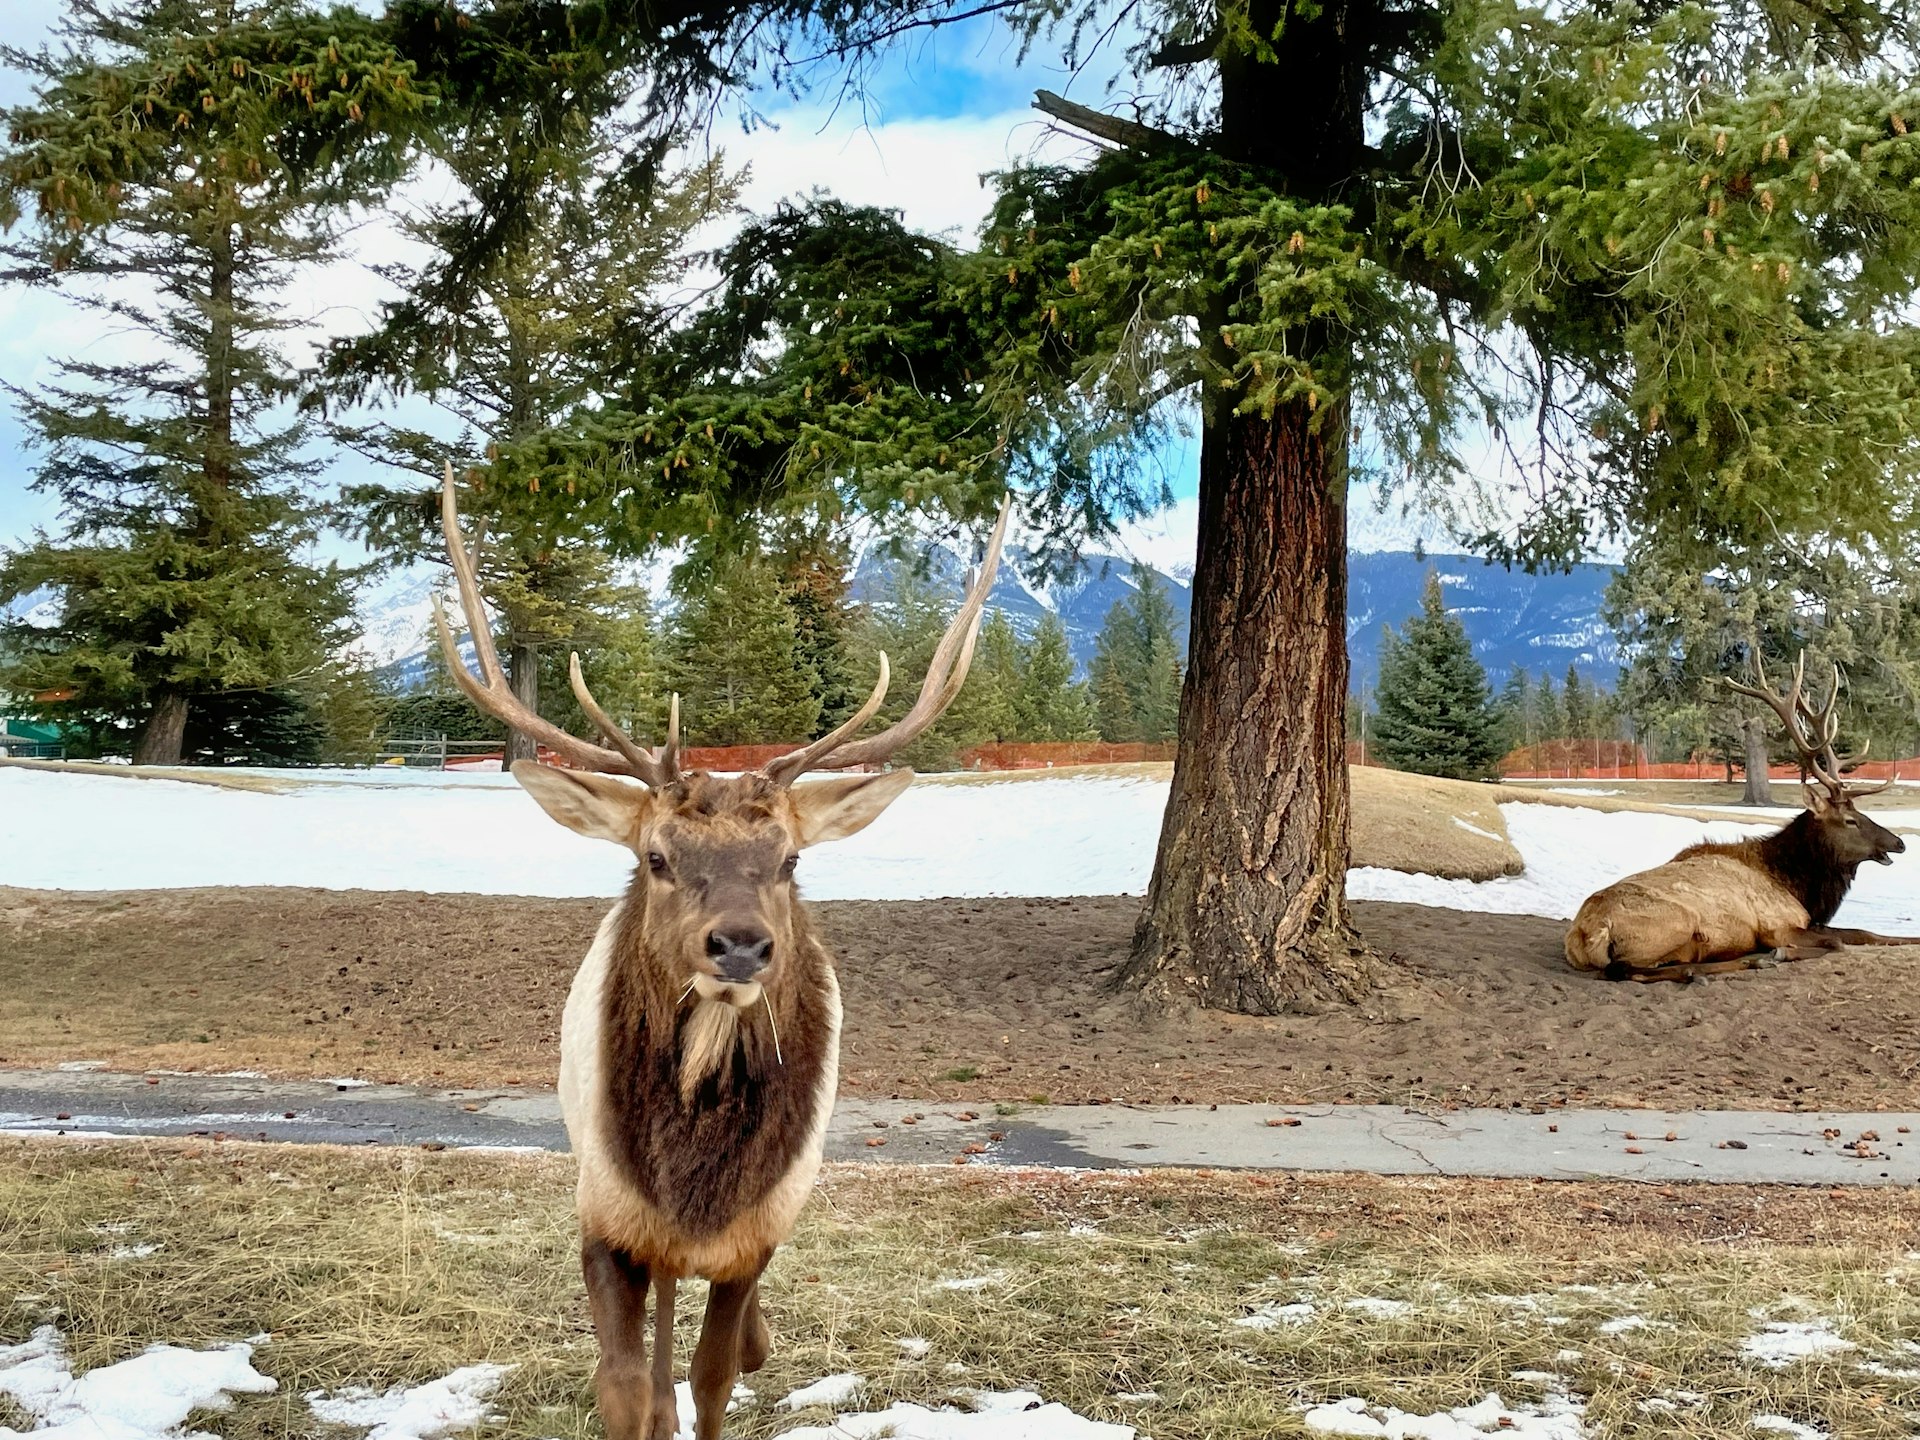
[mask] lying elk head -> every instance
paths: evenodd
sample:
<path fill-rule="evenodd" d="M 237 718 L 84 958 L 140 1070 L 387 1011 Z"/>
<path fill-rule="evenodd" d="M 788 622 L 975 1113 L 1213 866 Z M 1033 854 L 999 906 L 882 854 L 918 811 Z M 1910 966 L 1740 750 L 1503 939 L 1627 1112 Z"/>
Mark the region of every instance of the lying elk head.
<path fill-rule="evenodd" d="M 651 750 L 636 743 L 599 707 L 584 681 L 577 653 L 570 660 L 570 683 L 581 708 L 613 748 L 583 740 L 542 719 L 514 696 L 497 656 L 477 583 L 475 553 L 462 541 L 450 464 L 442 487 L 441 522 L 483 679 L 472 676 L 437 605 L 434 619 L 454 680 L 475 705 L 551 750 L 569 769 L 521 759 L 511 767 L 515 778 L 555 820 L 580 834 L 624 845 L 643 863 L 630 899 L 643 897 L 650 954 L 670 966 L 681 992 L 747 1009 L 780 983 L 784 965 L 794 954 L 799 913 L 794 875 L 802 848 L 856 834 L 879 816 L 914 779 L 912 770 L 850 775 L 797 787 L 792 783 L 809 770 L 838 770 L 883 762 L 928 728 L 955 698 L 968 672 L 985 600 L 992 584 L 1010 512 L 1004 504 L 979 570 L 932 658 L 918 697 L 903 719 L 874 736 L 854 738 L 882 707 L 890 683 L 887 657 L 880 655 L 877 682 L 865 705 L 834 731 L 749 773 L 726 778 L 679 767 L 678 696 L 673 699 L 665 743 Z"/>
<path fill-rule="evenodd" d="M 1805 690 L 1805 653 L 1797 659 L 1788 691 L 1784 696 L 1771 686 L 1757 648 L 1753 657 L 1755 685 L 1728 680 L 1729 689 L 1762 701 L 1780 717 L 1810 779 L 1804 788 L 1809 818 L 1827 852 L 1849 874 L 1863 862 L 1891 865 L 1893 856 L 1906 850 L 1902 838 L 1857 809 L 1856 799 L 1888 789 L 1892 780 L 1873 785 L 1849 785 L 1843 774 L 1866 757 L 1866 748 L 1842 758 L 1833 747 L 1838 731 L 1837 705 L 1841 689 L 1841 671 L 1833 665 L 1830 689 L 1824 702 L 1816 706 Z"/>

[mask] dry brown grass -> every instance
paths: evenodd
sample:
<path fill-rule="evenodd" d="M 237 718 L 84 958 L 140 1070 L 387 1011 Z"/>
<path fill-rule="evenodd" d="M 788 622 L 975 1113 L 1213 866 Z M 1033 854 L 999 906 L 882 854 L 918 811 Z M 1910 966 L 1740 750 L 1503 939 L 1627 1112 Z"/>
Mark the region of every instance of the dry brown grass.
<path fill-rule="evenodd" d="M 1478 881 L 1522 873 L 1523 859 L 1508 838 L 1497 787 L 1414 775 L 1372 767 L 1351 767 L 1352 864 Z"/>
<path fill-rule="evenodd" d="M 1130 1176 L 831 1167 L 799 1233 L 770 1269 L 766 1288 L 777 1348 L 734 1432 L 757 1438 L 798 1423 L 769 1408 L 789 1388 L 841 1369 L 867 1375 L 874 1409 L 898 1398 L 940 1404 L 956 1386 L 1029 1387 L 1091 1415 L 1139 1424 L 1163 1440 L 1299 1434 L 1298 1403 L 1354 1394 L 1422 1410 L 1466 1403 L 1495 1388 L 1517 1403 L 1538 1392 L 1510 1372 L 1547 1369 L 1589 1400 L 1596 1434 L 1748 1438 L 1755 1414 L 1781 1413 L 1850 1437 L 1907 1437 L 1920 1383 L 1861 1372 L 1859 1358 L 1911 1366 L 1896 1341 L 1920 1327 L 1913 1202 L 1898 1193 L 1162 1174 Z M 518 1366 L 499 1397 L 508 1435 L 589 1436 L 588 1381 L 594 1353 L 575 1267 L 566 1159 L 208 1145 L 0 1143 L 0 1340 L 56 1319 L 84 1369 L 158 1341 L 199 1344 L 271 1332 L 255 1363 L 282 1382 L 279 1396 L 242 1402 L 218 1426 L 229 1440 L 311 1434 L 300 1392 L 345 1383 L 418 1382 L 484 1359 Z M 1858 1351 L 1769 1372 L 1739 1358 L 1755 1307 L 1783 1318 L 1828 1317 Z M 1230 1323 L 1263 1304 L 1302 1298 L 1318 1307 L 1312 1322 L 1257 1332 Z M 1701 1411 L 1646 1417 L 1638 1402 L 1671 1389 L 1708 1396 Z M 1341 1307 L 1358 1296 L 1407 1301 L 1405 1316 L 1374 1320 Z M 1621 1314 L 1645 1314 L 1653 1327 L 1609 1336 L 1597 1327 Z M 137 1239 L 163 1247 L 146 1259 L 109 1259 L 110 1248 Z M 939 1290 L 938 1279 L 995 1275 L 980 1291 Z M 932 1342 L 926 1361 L 910 1361 L 895 1342 L 911 1335 Z M 1117 1397 L 1152 1390 L 1151 1406 Z"/>

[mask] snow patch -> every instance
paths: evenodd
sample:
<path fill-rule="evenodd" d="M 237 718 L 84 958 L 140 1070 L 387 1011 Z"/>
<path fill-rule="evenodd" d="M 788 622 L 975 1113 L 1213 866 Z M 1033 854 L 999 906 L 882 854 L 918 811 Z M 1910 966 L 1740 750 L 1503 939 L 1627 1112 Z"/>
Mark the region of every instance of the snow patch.
<path fill-rule="evenodd" d="M 1472 834 L 1498 842 L 1505 843 L 1505 838 L 1456 816 L 1453 820 L 1454 825 Z"/>
<path fill-rule="evenodd" d="M 932 1341 L 921 1337 L 899 1337 L 895 1342 L 905 1358 L 913 1360 L 924 1359 L 931 1353 Z"/>
<path fill-rule="evenodd" d="M 1773 1414 L 1764 1414 L 1755 1417 L 1751 1423 L 1755 1430 L 1787 1435 L 1795 1440 L 1827 1440 L 1828 1432 L 1788 1418 Z"/>
<path fill-rule="evenodd" d="M 1415 1308 L 1409 1303 L 1401 1300 L 1373 1297 L 1357 1297 L 1344 1302 L 1343 1308 L 1372 1319 L 1386 1319 L 1404 1317 Z"/>
<path fill-rule="evenodd" d="M 856 1373 L 847 1372 L 830 1375 L 791 1392 L 776 1403 L 775 1409 L 794 1411 L 815 1406 L 838 1406 L 852 1400 L 863 1392 L 867 1383 L 865 1377 Z"/>
<path fill-rule="evenodd" d="M 240 1342 L 197 1351 L 157 1344 L 139 1356 L 73 1376 L 62 1339 L 55 1327 L 43 1326 L 22 1344 L 0 1348 L 0 1393 L 38 1422 L 30 1433 L 38 1440 L 177 1440 L 188 1417 L 197 1410 L 229 1410 L 233 1394 L 273 1394 L 279 1383 L 252 1367 L 252 1344 Z M 21 1433 L 0 1425 L 0 1440 L 12 1440 Z"/>
<path fill-rule="evenodd" d="M 1781 1369 L 1817 1356 L 1855 1350 L 1857 1346 L 1836 1333 L 1831 1322 L 1823 1318 L 1808 1322 L 1770 1322 L 1761 1331 L 1746 1338 L 1742 1343 L 1742 1352 L 1748 1358 L 1768 1368 Z"/>
<path fill-rule="evenodd" d="M 1306 1323 L 1314 1318 L 1316 1311 L 1315 1306 L 1304 1301 L 1285 1304 L 1266 1304 L 1247 1315 L 1236 1319 L 1232 1323 L 1239 1327 L 1257 1330 L 1270 1330 L 1282 1325 L 1297 1325 Z"/>
<path fill-rule="evenodd" d="M 430 1440 L 474 1427 L 493 1416 L 488 1403 L 513 1366 L 497 1364 L 477 1364 L 459 1368 L 445 1376 L 418 1386 L 395 1386 L 382 1393 L 367 1387 L 349 1387 L 336 1392 L 314 1391 L 304 1396 L 315 1418 L 327 1423 L 366 1428 L 365 1440 Z"/>
<path fill-rule="evenodd" d="M 1586 1440 L 1588 1433 L 1582 1421 L 1584 1404 L 1564 1391 L 1550 1391 L 1538 1406 L 1508 1406 L 1496 1391 L 1475 1404 L 1421 1415 L 1351 1397 L 1307 1409 L 1302 1422 L 1309 1433 L 1337 1436 L 1379 1437 L 1383 1440 L 1469 1440 L 1488 1435 L 1515 1437 L 1519 1440 Z"/>
<path fill-rule="evenodd" d="M 787 1432 L 783 1440 L 907 1440 L 1134 1440 L 1137 1431 L 1131 1426 L 1090 1420 L 1060 1404 L 1048 1403 L 1031 1391 L 996 1392 L 972 1391 L 963 1396 L 973 1408 L 970 1412 L 950 1407 L 932 1408 L 900 1401 L 883 1411 L 839 1414 L 830 1425 L 798 1428 Z"/>

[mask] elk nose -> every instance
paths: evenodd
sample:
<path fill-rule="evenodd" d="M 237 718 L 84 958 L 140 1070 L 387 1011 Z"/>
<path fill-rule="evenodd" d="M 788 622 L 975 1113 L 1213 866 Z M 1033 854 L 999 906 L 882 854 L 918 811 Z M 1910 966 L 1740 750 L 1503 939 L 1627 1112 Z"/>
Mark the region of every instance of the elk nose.
<path fill-rule="evenodd" d="M 733 982 L 744 982 L 751 979 L 770 963 L 773 947 L 772 937 L 756 926 L 735 924 L 724 930 L 715 928 L 707 934 L 706 951 L 722 978 Z"/>

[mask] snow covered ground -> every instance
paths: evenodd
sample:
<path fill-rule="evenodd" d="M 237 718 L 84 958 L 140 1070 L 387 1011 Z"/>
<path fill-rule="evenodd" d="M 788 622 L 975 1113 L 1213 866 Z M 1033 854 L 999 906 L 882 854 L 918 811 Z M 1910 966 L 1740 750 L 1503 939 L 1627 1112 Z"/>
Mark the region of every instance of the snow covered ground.
<path fill-rule="evenodd" d="M 385 771 L 299 772 L 296 778 L 349 780 L 268 795 L 204 785 L 0 768 L 0 883 L 34 888 L 99 889 L 265 885 L 557 896 L 610 896 L 624 887 L 632 859 L 614 846 L 579 838 L 548 820 L 506 775 Z M 800 871 L 807 894 L 816 900 L 1142 893 L 1147 882 L 1168 786 L 1150 778 L 1079 775 L 978 784 L 924 778 L 862 835 L 808 852 Z M 1348 877 L 1355 898 L 1395 900 L 1459 909 L 1568 918 L 1590 892 L 1703 838 L 1726 839 L 1762 832 L 1763 826 L 1515 802 L 1502 806 L 1510 836 L 1526 860 L 1525 874 L 1480 884 L 1360 867 Z M 1895 933 L 1920 933 L 1920 841 L 1891 867 L 1865 866 L 1838 922 Z M 1889 824 L 1920 824 L 1920 810 L 1882 813 Z"/>

